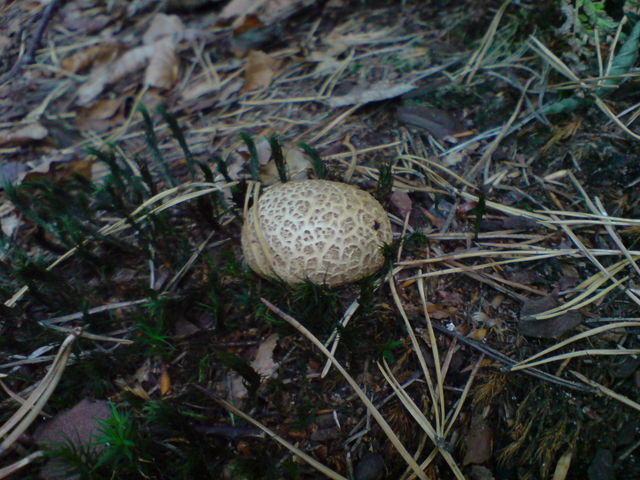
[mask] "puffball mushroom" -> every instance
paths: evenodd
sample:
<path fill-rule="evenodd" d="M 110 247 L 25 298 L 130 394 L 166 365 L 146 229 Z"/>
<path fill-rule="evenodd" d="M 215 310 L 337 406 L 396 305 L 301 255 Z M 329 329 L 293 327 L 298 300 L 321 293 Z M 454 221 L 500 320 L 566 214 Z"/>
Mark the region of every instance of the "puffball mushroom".
<path fill-rule="evenodd" d="M 250 268 L 265 278 L 279 279 L 291 285 L 300 284 L 307 280 L 314 283 L 335 286 L 356 281 L 377 271 L 384 262 L 382 247 L 392 241 L 391 225 L 385 211 L 379 202 L 368 193 L 348 184 L 323 180 L 301 180 L 275 184 L 266 190 L 247 212 L 244 221 L 241 240 L 243 253 Z"/>

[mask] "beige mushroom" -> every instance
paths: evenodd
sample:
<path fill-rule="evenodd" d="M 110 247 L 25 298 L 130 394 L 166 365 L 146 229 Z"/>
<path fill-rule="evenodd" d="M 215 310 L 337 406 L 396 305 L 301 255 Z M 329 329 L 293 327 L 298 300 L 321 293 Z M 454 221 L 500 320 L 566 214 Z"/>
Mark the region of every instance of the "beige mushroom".
<path fill-rule="evenodd" d="M 358 280 L 377 271 L 384 262 L 382 247 L 392 241 L 391 225 L 384 209 L 370 194 L 348 184 L 323 180 L 300 180 L 273 185 L 265 191 L 247 212 L 242 231 L 242 247 L 246 261 L 254 271 L 265 278 L 278 279 L 293 285 L 308 281 L 329 286 L 334 286 Z"/>

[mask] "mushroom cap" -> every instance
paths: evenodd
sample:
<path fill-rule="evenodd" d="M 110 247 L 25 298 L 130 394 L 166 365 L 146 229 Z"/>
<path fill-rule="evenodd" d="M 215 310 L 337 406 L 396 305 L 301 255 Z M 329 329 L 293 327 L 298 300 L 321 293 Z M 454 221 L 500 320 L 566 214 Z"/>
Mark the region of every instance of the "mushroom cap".
<path fill-rule="evenodd" d="M 302 180 L 277 184 L 267 189 L 247 212 L 242 231 L 242 247 L 246 261 L 255 272 L 266 278 L 279 279 L 289 284 L 300 284 L 307 280 L 319 284 L 334 286 L 358 280 L 377 271 L 384 262 L 382 247 L 392 241 L 391 225 L 385 211 L 379 202 L 368 193 L 348 184 L 323 180 Z"/>

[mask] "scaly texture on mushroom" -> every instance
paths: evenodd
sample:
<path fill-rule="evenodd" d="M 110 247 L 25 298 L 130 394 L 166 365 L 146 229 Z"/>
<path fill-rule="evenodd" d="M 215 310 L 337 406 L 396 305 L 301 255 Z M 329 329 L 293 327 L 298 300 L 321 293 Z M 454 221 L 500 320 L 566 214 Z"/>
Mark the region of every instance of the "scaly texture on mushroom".
<path fill-rule="evenodd" d="M 242 231 L 242 248 L 249 266 L 257 273 L 266 278 L 277 278 L 289 284 L 299 284 L 307 280 L 319 284 L 334 286 L 358 280 L 377 271 L 384 262 L 382 247 L 392 241 L 391 225 L 384 209 L 370 194 L 348 184 L 322 180 L 301 180 L 274 185 L 266 190 L 247 212 Z"/>

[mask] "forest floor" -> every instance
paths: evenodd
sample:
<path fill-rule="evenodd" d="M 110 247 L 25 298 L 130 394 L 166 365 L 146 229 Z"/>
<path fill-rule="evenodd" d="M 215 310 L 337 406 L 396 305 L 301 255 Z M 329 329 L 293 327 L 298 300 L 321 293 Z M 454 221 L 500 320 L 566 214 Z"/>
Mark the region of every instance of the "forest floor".
<path fill-rule="evenodd" d="M 640 37 L 637 2 L 539 2 L 281 0 L 165 1 L 23 0 L 0 5 L 0 203 L 1 249 L 0 384 L 0 478 L 238 479 L 578 479 L 640 479 L 640 161 L 638 48 Z M 240 241 L 243 210 L 254 181 L 266 187 L 279 181 L 277 146 L 281 146 L 289 178 L 331 178 L 371 192 L 388 211 L 395 237 L 379 274 L 333 289 L 308 283 L 294 287 L 260 278 L 244 264 Z"/>

